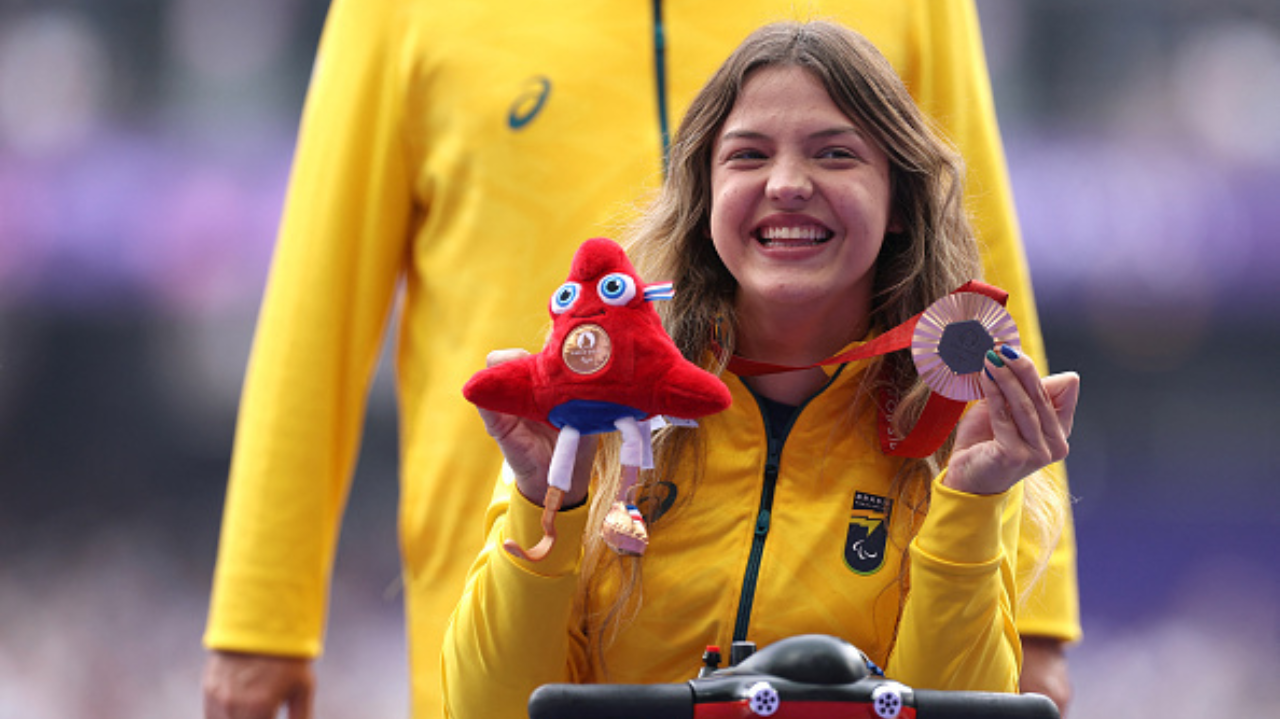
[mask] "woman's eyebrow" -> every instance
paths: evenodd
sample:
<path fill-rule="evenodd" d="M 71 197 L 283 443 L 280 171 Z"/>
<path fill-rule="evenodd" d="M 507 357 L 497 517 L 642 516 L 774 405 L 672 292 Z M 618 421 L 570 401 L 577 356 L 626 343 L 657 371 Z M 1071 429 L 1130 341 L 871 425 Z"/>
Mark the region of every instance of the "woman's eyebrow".
<path fill-rule="evenodd" d="M 812 139 L 822 139 L 846 135 L 852 135 L 861 140 L 866 141 L 866 135 L 856 126 L 850 125 L 846 126 L 836 126 L 811 133 L 807 136 Z M 721 141 L 737 139 L 746 139 L 753 140 L 768 139 L 769 136 L 764 133 L 752 130 L 743 129 L 741 130 L 728 130 L 720 136 Z"/>
<path fill-rule="evenodd" d="M 767 135 L 758 131 L 746 130 L 728 130 L 720 136 L 721 141 L 727 140 L 742 139 L 756 140 L 767 139 Z"/>
<path fill-rule="evenodd" d="M 852 125 L 846 126 L 837 126 L 812 133 L 809 137 L 815 139 L 822 139 L 847 135 L 851 135 L 860 140 L 866 141 L 866 137 L 862 131 L 857 127 Z"/>

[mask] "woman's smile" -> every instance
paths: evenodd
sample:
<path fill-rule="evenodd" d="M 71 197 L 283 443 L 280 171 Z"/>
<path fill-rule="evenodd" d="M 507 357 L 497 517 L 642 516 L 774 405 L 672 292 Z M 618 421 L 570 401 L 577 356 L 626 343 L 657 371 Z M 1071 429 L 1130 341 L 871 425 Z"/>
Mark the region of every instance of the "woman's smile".
<path fill-rule="evenodd" d="M 815 224 L 779 225 L 766 224 L 760 227 L 756 232 L 756 240 L 767 247 L 801 247 L 820 244 L 828 241 L 832 238 L 833 234 L 829 229 Z"/>

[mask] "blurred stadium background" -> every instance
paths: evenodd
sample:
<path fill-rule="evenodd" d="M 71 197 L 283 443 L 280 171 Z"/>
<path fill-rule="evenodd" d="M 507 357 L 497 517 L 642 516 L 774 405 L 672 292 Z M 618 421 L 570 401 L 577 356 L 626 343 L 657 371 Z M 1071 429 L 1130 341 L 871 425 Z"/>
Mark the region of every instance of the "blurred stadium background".
<path fill-rule="evenodd" d="M 320 0 L 0 0 L 0 719 L 198 717 L 200 644 L 239 387 L 270 254 L 310 64 L 326 8 Z M 1273 716 L 1280 697 L 1280 402 L 1280 6 L 1270 0 L 1067 0 L 1055 3 L 979 0 L 1011 172 L 1053 365 L 1079 370 L 1087 382 L 1069 465 L 1076 503 L 1086 641 L 1072 650 L 1077 717 Z M 390 384 L 384 372 L 374 387 L 367 436 L 341 545 L 327 653 L 319 664 L 321 717 L 407 716 L 395 532 L 395 418 Z"/>

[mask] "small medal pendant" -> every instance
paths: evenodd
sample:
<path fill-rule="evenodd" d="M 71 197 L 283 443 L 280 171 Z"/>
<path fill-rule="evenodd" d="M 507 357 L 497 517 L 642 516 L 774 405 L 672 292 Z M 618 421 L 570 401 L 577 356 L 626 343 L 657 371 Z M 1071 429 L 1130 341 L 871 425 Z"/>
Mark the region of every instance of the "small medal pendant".
<path fill-rule="evenodd" d="M 605 543 L 617 553 L 626 556 L 639 556 L 644 554 L 648 543 L 647 525 L 637 507 L 616 500 L 606 516 L 602 533 Z"/>

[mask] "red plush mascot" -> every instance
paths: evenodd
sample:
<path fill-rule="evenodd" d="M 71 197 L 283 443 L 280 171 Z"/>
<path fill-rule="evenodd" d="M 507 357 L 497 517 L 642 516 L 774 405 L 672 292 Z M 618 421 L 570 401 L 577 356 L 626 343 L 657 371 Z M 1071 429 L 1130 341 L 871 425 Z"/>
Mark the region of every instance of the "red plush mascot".
<path fill-rule="evenodd" d="M 650 302 L 673 297 L 671 283 L 643 284 L 621 247 L 609 239 L 597 238 L 586 241 L 575 254 L 568 280 L 554 292 L 549 306 L 554 328 L 541 353 L 483 370 L 472 377 L 463 388 L 464 397 L 481 408 L 540 421 L 560 430 L 550 467 L 542 521 L 544 538 L 527 552 L 510 540 L 503 546 L 513 554 L 536 562 L 547 556 L 555 542 L 554 517 L 570 484 L 579 436 L 617 431 L 622 434 L 622 481 L 617 503 L 605 521 L 605 540 L 620 553 L 643 554 L 648 534 L 639 512 L 628 500 L 640 467 L 652 465 L 648 420 L 656 416 L 693 419 L 722 411 L 730 405 L 730 393 L 720 379 L 685 359 L 667 334 Z"/>

